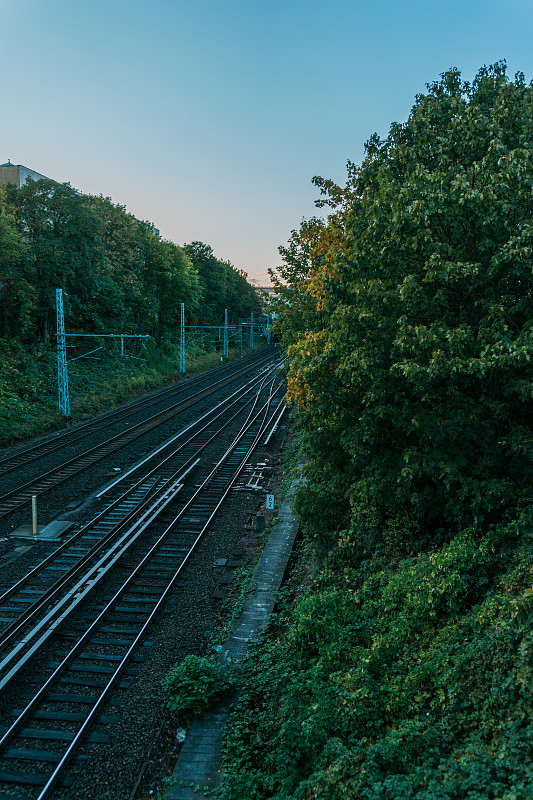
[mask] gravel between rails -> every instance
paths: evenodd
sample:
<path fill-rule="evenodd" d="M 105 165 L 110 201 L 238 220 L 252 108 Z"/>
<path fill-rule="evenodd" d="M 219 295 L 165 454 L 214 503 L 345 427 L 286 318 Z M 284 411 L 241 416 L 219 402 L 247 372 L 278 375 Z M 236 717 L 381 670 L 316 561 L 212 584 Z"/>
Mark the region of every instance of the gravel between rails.
<path fill-rule="evenodd" d="M 172 756 L 177 756 L 175 733 L 177 722 L 162 708 L 161 682 L 170 668 L 190 653 L 202 654 L 206 652 L 206 635 L 224 622 L 220 600 L 211 598 L 218 586 L 225 568 L 213 568 L 214 560 L 221 557 L 231 559 L 232 552 L 244 550 L 243 565 L 252 560 L 258 549 L 257 539 L 245 534 L 244 526 L 251 513 L 258 509 L 258 495 L 243 495 L 231 498 L 230 505 L 209 533 L 202 548 L 187 571 L 187 585 L 152 629 L 150 636 L 151 647 L 144 648 L 146 661 L 134 665 L 140 674 L 133 677 L 131 690 L 121 692 L 125 703 L 120 708 L 120 722 L 113 726 L 99 726 L 111 736 L 108 745 L 91 745 L 82 751 L 90 757 L 86 766 L 77 766 L 78 778 L 72 787 L 56 796 L 76 800 L 129 800 L 136 780 L 145 762 L 149 762 L 137 797 L 148 797 L 149 788 L 158 784 L 171 767 Z"/>
<path fill-rule="evenodd" d="M 74 476 L 38 498 L 38 525 L 44 525 L 56 518 L 67 519 L 76 519 L 76 514 L 69 513 L 68 509 L 71 504 L 78 501 L 82 502 L 89 494 L 99 488 L 114 475 L 114 469 L 125 470 L 162 443 L 175 434 L 182 428 L 221 399 L 234 391 L 237 386 L 233 384 L 220 390 L 214 395 L 201 401 L 191 409 L 164 423 L 132 443 L 93 465 L 82 473 Z M 24 507 L 11 513 L 0 521 L 0 570 L 2 566 L 2 558 L 13 554 L 13 540 L 8 536 L 22 524 L 31 524 L 31 508 L 28 502 Z M 0 480 L 0 494 L 10 490 L 15 477 L 8 475 Z M 16 543 L 27 547 L 30 542 L 23 540 Z M 21 562 L 21 568 L 27 567 L 27 561 L 24 557 Z M 35 544 L 42 549 L 48 545 L 42 543 Z M 30 480 L 34 470 L 32 466 L 28 474 Z M 257 367 L 252 365 L 250 369 L 253 373 Z M 217 378 L 215 369 L 212 375 Z"/>
<path fill-rule="evenodd" d="M 132 662 L 126 680 L 131 682 L 129 689 L 117 689 L 111 705 L 103 713 L 118 715 L 119 722 L 97 726 L 97 730 L 110 736 L 107 744 L 86 744 L 79 753 L 88 760 L 71 768 L 77 779 L 69 789 L 56 789 L 54 797 L 66 800 L 133 800 L 132 793 L 141 771 L 144 776 L 134 798 L 149 798 L 149 792 L 171 768 L 172 759 L 177 753 L 174 728 L 176 724 L 161 707 L 161 682 L 170 667 L 189 653 L 206 653 L 206 636 L 214 628 L 221 626 L 224 620 L 221 598 L 221 578 L 227 579 L 229 567 L 214 567 L 215 559 L 227 558 L 230 564 L 248 564 L 255 558 L 260 547 L 257 538 L 244 527 L 251 515 L 264 505 L 262 494 L 238 492 L 233 491 L 186 571 L 183 589 L 177 589 L 149 633 L 149 644 L 139 648 L 138 652 L 145 660 Z M 38 542 L 9 565 L 10 578 L 40 560 L 57 545 Z M 58 637 L 16 683 L 19 691 L 54 658 L 54 652 L 62 646 Z M 274 465 L 278 460 L 284 435 L 283 428 L 272 439 L 267 452 L 260 449 L 253 456 L 253 463 L 268 460 Z M 0 714 L 4 725 L 13 703 L 0 702 Z M 61 635 L 76 635 L 74 620 Z M 4 562 L 14 555 L 12 541 L 9 550 L 4 555 Z M 271 477 L 263 489 L 271 488 L 276 477 Z M 54 722 L 47 726 L 59 730 L 62 725 Z M 101 485 L 105 472 L 96 483 Z M 38 746 L 36 742 L 28 742 L 28 746 Z"/>
<path fill-rule="evenodd" d="M 215 559 L 227 557 L 229 564 L 238 562 L 245 567 L 255 561 L 261 549 L 258 537 L 244 527 L 252 514 L 264 509 L 264 493 L 232 492 L 222 512 L 214 522 L 185 574 L 182 588 L 177 590 L 149 632 L 148 643 L 137 651 L 144 660 L 132 662 L 129 674 L 123 676 L 123 680 L 132 682 L 128 689 L 119 689 L 114 693 L 113 704 L 106 707 L 104 714 L 118 715 L 119 722 L 97 726 L 96 730 L 110 736 L 106 744 L 91 743 L 83 746 L 78 754 L 87 757 L 87 762 L 72 765 L 70 774 L 77 776 L 74 784 L 67 789 L 56 789 L 52 796 L 58 800 L 134 800 L 132 793 L 140 773 L 144 770 L 143 779 L 135 795 L 135 800 L 148 800 L 150 793 L 171 770 L 178 751 L 175 733 L 178 724 L 162 706 L 161 682 L 170 668 L 190 653 L 203 654 L 208 650 L 207 635 L 225 622 L 222 600 L 213 594 L 221 594 L 221 578 L 227 576 L 228 567 L 214 567 Z M 54 658 L 54 651 L 61 648 L 61 640 L 55 639 L 17 682 L 17 690 L 21 691 L 32 675 L 45 671 L 47 662 Z M 273 438 L 268 451 L 255 451 L 253 463 L 269 460 L 276 470 L 284 436 L 283 430 Z M 69 723 L 52 722 L 46 725 L 51 728 L 69 730 Z M 4 705 L 0 717 L 4 725 L 13 702 Z M 62 635 L 75 635 L 76 623 L 74 619 Z M 277 477 L 275 472 L 263 489 L 272 489 Z M 27 747 L 39 746 L 35 741 L 28 741 Z M 22 770 L 28 766 L 20 764 Z"/>

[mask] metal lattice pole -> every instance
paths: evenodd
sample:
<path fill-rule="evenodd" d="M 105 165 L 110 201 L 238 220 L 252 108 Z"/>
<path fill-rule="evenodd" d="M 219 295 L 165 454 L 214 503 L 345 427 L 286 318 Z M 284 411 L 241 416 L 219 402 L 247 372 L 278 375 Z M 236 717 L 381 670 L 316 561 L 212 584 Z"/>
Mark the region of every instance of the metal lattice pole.
<path fill-rule="evenodd" d="M 253 312 L 251 312 L 250 331 L 250 349 L 253 350 Z"/>
<path fill-rule="evenodd" d="M 185 360 L 185 304 L 181 302 L 181 313 L 180 336 L 180 373 L 186 373 Z"/>
<path fill-rule="evenodd" d="M 228 330 L 228 312 L 225 308 L 225 312 L 224 335 L 224 357 L 228 359 L 229 353 Z"/>
<path fill-rule="evenodd" d="M 68 379 L 66 349 L 66 343 L 63 304 L 63 298 L 62 289 L 58 288 L 56 291 L 56 308 L 57 330 L 58 375 L 58 403 L 60 411 L 66 416 L 70 416 Z"/>
<path fill-rule="evenodd" d="M 243 331 L 242 322 L 239 326 L 239 347 L 240 357 L 242 358 L 243 338 Z"/>

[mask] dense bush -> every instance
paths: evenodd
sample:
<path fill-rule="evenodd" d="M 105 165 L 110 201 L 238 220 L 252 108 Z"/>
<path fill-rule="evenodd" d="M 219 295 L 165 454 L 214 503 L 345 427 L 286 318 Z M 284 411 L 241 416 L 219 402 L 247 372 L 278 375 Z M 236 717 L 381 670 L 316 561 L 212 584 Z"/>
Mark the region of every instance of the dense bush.
<path fill-rule="evenodd" d="M 227 747 L 226 774 L 222 797 L 227 800 L 245 797 L 308 800 L 316 798 L 451 800 L 527 800 L 533 787 L 533 658 L 531 532 L 533 520 L 530 512 L 515 523 L 498 526 L 482 537 L 475 529 L 462 532 L 441 548 L 399 561 L 389 561 L 390 553 L 359 553 L 358 566 L 339 570 L 339 553 L 334 549 L 311 594 L 301 599 L 275 623 L 275 635 L 266 637 L 249 660 L 245 682 L 246 690 L 234 718 L 234 725 Z M 358 544 L 346 532 L 340 543 L 345 559 L 350 541 L 357 551 Z"/>
<path fill-rule="evenodd" d="M 198 656 L 190 654 L 177 664 L 169 671 L 162 684 L 165 706 L 185 721 L 207 710 L 212 703 L 232 687 L 233 683 L 226 669 L 219 664 L 214 656 Z"/>
<path fill-rule="evenodd" d="M 277 618 L 247 663 L 244 690 L 228 741 L 222 798 L 262 800 L 527 800 L 533 796 L 533 448 L 531 403 L 533 396 L 533 90 L 520 74 L 509 82 L 503 63 L 480 71 L 471 86 L 453 69 L 417 98 L 407 123 L 393 125 L 387 138 L 371 137 L 362 166 L 349 165 L 349 180 L 343 189 L 324 179 L 314 179 L 333 210 L 327 222 L 308 220 L 292 235 L 278 276 L 280 328 L 289 350 L 288 392 L 305 435 L 307 483 L 298 497 L 307 543 L 323 566 L 314 574 L 313 588 L 292 594 L 293 604 Z"/>

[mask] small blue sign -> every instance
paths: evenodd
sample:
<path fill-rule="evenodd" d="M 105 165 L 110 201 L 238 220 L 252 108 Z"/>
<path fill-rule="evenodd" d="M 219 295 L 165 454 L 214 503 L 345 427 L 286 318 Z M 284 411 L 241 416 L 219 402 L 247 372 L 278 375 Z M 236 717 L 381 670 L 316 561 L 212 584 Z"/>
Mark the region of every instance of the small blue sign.
<path fill-rule="evenodd" d="M 266 509 L 271 510 L 275 509 L 274 508 L 274 500 L 275 498 L 273 494 L 267 494 L 266 499 Z"/>

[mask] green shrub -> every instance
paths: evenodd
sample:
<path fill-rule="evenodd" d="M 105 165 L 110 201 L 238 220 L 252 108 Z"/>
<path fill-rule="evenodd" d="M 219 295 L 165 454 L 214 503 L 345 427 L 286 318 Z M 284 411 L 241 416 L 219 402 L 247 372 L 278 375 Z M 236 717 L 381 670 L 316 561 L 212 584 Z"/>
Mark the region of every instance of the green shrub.
<path fill-rule="evenodd" d="M 523 552 L 531 530 L 530 515 L 525 512 L 515 520 L 496 526 L 481 536 L 471 527 L 435 549 L 388 563 L 379 555 L 358 560 L 345 535 L 325 560 L 310 592 L 296 598 L 247 661 L 242 681 L 242 693 L 226 747 L 224 800 L 248 797 L 258 800 L 302 800 L 348 798 L 375 800 L 529 800 L 533 795 L 533 704 L 532 565 Z"/>
<path fill-rule="evenodd" d="M 164 705 L 172 712 L 187 720 L 207 710 L 211 704 L 233 686 L 233 681 L 224 667 L 218 663 L 214 656 L 202 657 L 190 654 L 183 661 L 172 668 L 163 681 Z"/>

